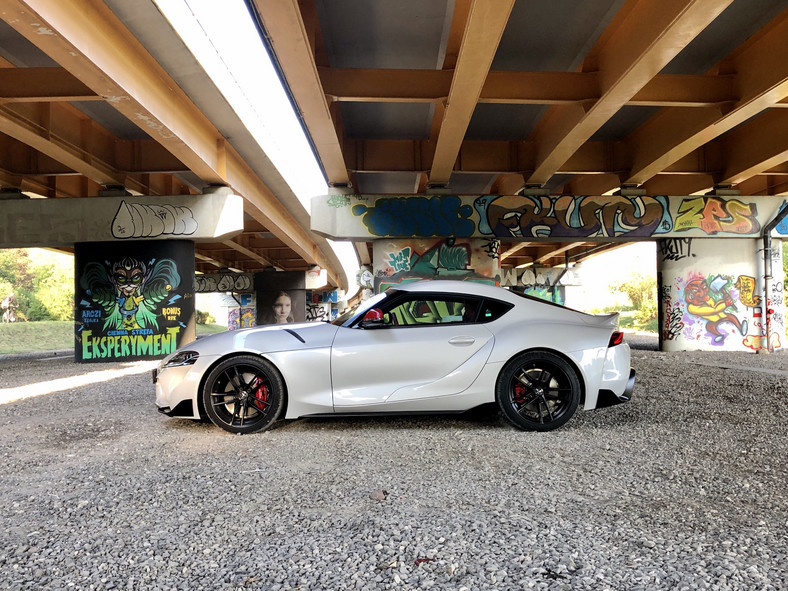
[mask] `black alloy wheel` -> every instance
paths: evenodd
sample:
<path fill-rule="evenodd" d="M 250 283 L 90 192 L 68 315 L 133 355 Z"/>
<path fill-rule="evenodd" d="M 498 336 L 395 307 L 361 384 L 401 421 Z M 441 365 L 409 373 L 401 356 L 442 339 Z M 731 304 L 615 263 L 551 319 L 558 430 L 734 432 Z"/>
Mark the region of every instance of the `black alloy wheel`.
<path fill-rule="evenodd" d="M 534 351 L 520 354 L 507 363 L 499 376 L 496 386 L 496 399 L 500 408 L 507 420 L 520 429 L 539 431 L 548 431 L 560 427 L 570 419 L 579 405 L 581 390 L 580 382 L 575 369 L 562 357 L 547 351 Z"/>
<path fill-rule="evenodd" d="M 282 378 L 272 364 L 265 360 L 251 356 L 241 356 L 228 359 L 216 366 L 211 372 L 206 380 L 202 394 L 202 400 L 207 415 L 214 424 L 229 432 L 246 434 L 266 430 L 280 416 L 284 399 Z"/>

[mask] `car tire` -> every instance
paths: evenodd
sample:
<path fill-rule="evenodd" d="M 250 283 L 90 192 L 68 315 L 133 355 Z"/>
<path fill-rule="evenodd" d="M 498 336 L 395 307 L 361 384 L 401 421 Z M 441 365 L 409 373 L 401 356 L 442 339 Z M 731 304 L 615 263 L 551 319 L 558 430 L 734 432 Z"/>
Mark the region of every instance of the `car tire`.
<path fill-rule="evenodd" d="M 218 364 L 209 374 L 205 382 L 202 393 L 202 400 L 208 418 L 216 425 L 229 432 L 244 434 L 263 431 L 271 426 L 278 418 L 282 410 L 284 399 L 284 388 L 282 379 L 279 373 L 271 363 L 261 358 L 245 355 L 230 358 Z"/>
<path fill-rule="evenodd" d="M 496 385 L 496 400 L 505 418 L 515 426 L 523 430 L 540 431 L 549 431 L 564 425 L 572 416 L 578 407 L 581 395 L 581 384 L 576 371 L 572 365 L 562 357 L 547 351 L 530 351 L 518 355 L 507 363 L 499 375 Z"/>

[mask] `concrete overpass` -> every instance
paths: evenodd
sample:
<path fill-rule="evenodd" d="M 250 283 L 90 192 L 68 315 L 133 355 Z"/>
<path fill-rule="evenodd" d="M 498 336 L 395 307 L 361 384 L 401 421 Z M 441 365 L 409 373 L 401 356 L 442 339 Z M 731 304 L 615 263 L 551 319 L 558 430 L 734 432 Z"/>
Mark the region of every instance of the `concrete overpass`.
<path fill-rule="evenodd" d="M 542 3 L 507 0 L 404 1 L 370 0 L 247 0 L 251 15 L 276 57 L 333 192 L 357 200 L 359 195 L 486 196 L 532 197 L 554 208 L 557 198 L 595 197 L 600 204 L 642 195 L 687 198 L 717 190 L 717 199 L 702 201 L 699 215 L 731 221 L 728 200 L 757 206 L 761 228 L 778 212 L 787 190 L 788 1 L 780 0 L 560 0 Z M 226 186 L 243 198 L 242 232 L 213 241 L 202 237 L 194 245 L 197 271 L 231 267 L 248 273 L 268 268 L 301 272 L 315 265 L 327 269 L 331 283 L 344 288 L 349 282 L 327 240 L 310 232 L 310 216 L 152 1 L 30 0 L 0 0 L 0 53 L 6 67 L 0 69 L 0 149 L 4 155 L 0 182 L 10 197 L 18 190 L 51 199 L 94 197 L 122 187 L 126 193 L 155 196 L 198 195 L 207 186 Z M 572 263 L 635 235 L 495 233 L 498 266 L 501 270 Z M 354 238 L 362 262 L 376 267 L 373 236 L 339 234 L 338 238 Z M 519 227 L 523 212 L 517 206 L 503 215 Z"/>

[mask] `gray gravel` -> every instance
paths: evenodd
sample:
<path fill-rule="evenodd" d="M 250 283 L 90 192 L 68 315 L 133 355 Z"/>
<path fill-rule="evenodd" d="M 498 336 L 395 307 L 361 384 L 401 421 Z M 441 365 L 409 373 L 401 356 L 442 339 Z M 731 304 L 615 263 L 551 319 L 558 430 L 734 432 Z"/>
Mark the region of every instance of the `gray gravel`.
<path fill-rule="evenodd" d="M 577 415 L 565 428 L 546 434 L 518 432 L 490 411 L 458 417 L 304 420 L 286 421 L 265 434 L 235 437 L 207 424 L 163 417 L 155 411 L 149 375 L 139 374 L 0 405 L 0 589 L 467 589 L 632 590 L 645 589 L 788 589 L 788 467 L 788 355 L 658 353 L 652 338 L 630 336 L 638 379 L 633 400 L 628 405 Z M 123 365 L 77 365 L 61 355 L 0 358 L 0 384 L 6 388 Z"/>

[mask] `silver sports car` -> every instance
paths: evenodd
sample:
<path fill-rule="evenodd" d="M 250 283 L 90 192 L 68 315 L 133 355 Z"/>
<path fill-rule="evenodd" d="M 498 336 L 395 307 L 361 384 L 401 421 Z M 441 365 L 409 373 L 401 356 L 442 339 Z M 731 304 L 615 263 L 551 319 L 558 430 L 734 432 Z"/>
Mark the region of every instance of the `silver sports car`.
<path fill-rule="evenodd" d="M 618 315 L 593 316 L 503 289 L 476 283 L 438 280 L 405 284 L 375 296 L 333 322 L 274 325 L 222 333 L 200 339 L 164 359 L 154 374 L 157 407 L 170 417 L 207 418 L 220 427 L 235 434 L 266 430 L 276 419 L 315 416 L 462 412 L 495 401 L 506 419 L 521 429 L 544 431 L 555 429 L 568 421 L 580 405 L 589 410 L 630 400 L 636 373 L 630 369 L 630 349 L 617 329 Z"/>

